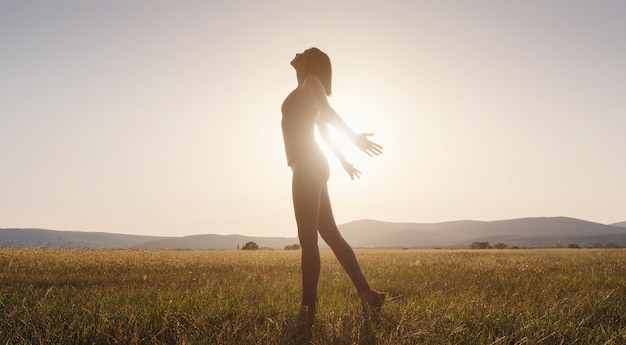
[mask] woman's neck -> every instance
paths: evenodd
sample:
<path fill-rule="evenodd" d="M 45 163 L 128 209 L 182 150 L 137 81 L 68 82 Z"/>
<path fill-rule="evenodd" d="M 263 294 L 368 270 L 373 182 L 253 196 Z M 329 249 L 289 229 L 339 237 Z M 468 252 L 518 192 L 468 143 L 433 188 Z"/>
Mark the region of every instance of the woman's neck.
<path fill-rule="evenodd" d="M 298 71 L 297 70 L 297 75 L 298 87 L 302 86 L 306 77 L 306 75 L 303 75 L 305 74 Z"/>

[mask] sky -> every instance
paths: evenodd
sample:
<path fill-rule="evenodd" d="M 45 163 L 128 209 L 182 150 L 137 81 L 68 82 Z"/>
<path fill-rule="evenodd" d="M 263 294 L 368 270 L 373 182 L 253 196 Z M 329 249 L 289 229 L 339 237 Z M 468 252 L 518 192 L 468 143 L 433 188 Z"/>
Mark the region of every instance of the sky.
<path fill-rule="evenodd" d="M 28 1 L 6 0 L 0 4 L 0 228 L 38 228 L 167 236 L 202 234 L 240 234 L 254 236 L 297 236 L 291 200 L 291 171 L 286 163 L 280 125 L 282 101 L 297 83 L 290 61 L 301 51 L 315 46 L 329 54 L 333 65 L 333 94 L 329 102 L 356 132 L 374 132 L 372 139 L 385 147 L 382 155 L 374 158 L 347 147 L 345 155 L 363 174 L 353 182 L 331 155 L 331 177 L 328 184 L 337 224 L 363 219 L 426 223 L 459 220 L 498 220 L 527 217 L 567 216 L 605 224 L 626 221 L 626 34 L 626 2 L 620 0 L 486 1 L 225 1 Z"/>

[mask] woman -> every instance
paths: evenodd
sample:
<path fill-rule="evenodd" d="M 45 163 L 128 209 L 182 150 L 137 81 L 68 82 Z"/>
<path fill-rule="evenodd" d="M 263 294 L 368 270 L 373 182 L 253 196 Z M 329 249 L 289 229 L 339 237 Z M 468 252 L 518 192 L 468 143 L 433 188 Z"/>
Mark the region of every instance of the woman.
<path fill-rule="evenodd" d="M 293 170 L 292 194 L 299 239 L 302 250 L 302 276 L 303 290 L 300 320 L 311 324 L 315 313 L 318 280 L 320 272 L 320 260 L 318 244 L 318 232 L 334 253 L 352 281 L 361 299 L 364 309 L 379 309 L 383 304 L 385 295 L 371 289 L 362 272 L 354 252 L 340 234 L 333 216 L 327 188 L 327 181 L 329 177 L 329 168 L 327 160 L 314 138 L 315 127 L 329 145 L 351 178 L 359 177 L 360 171 L 350 164 L 330 138 L 329 125 L 339 130 L 349 138 L 353 144 L 369 155 L 380 155 L 383 147 L 367 139 L 372 133 L 355 134 L 329 104 L 327 98 L 331 93 L 332 72 L 329 57 L 317 48 L 311 48 L 296 56 L 291 62 L 297 73 L 298 87 L 289 94 L 282 105 L 282 130 L 288 164 Z"/>

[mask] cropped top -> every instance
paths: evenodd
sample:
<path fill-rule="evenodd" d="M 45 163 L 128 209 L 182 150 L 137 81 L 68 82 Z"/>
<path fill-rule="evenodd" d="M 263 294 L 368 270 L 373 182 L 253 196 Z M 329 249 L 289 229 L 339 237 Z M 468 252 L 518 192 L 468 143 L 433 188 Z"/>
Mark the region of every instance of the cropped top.
<path fill-rule="evenodd" d="M 319 111 L 316 109 L 303 103 L 297 98 L 296 94 L 297 88 L 287 96 L 281 107 L 282 115 L 281 124 L 287 162 L 290 167 L 295 160 L 313 156 L 318 157 L 323 154 L 318 144 L 315 139 L 315 129 L 318 118 Z"/>

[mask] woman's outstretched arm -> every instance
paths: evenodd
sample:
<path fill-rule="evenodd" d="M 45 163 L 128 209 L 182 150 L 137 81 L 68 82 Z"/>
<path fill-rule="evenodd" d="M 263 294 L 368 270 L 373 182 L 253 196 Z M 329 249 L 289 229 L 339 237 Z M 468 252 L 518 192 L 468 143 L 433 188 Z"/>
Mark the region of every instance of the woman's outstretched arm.
<path fill-rule="evenodd" d="M 350 141 L 356 146 L 370 156 L 375 155 L 380 155 L 382 152 L 382 146 L 376 143 L 371 141 L 368 137 L 373 135 L 373 133 L 355 133 L 332 107 L 329 103 L 323 85 L 316 76 L 310 75 L 305 78 L 303 85 L 299 89 L 298 96 L 304 102 L 320 111 L 320 121 L 318 121 L 318 129 L 320 123 L 325 123 L 330 125 L 337 129 L 349 138 Z"/>
<path fill-rule="evenodd" d="M 328 145 L 341 163 L 344 169 L 349 175 L 353 181 L 355 177 L 360 178 L 360 171 L 354 167 L 351 163 L 347 161 L 341 150 L 337 144 L 333 139 L 329 129 L 328 124 L 322 121 L 318 121 L 318 124 L 317 124 L 320 135 L 322 138 Z"/>

